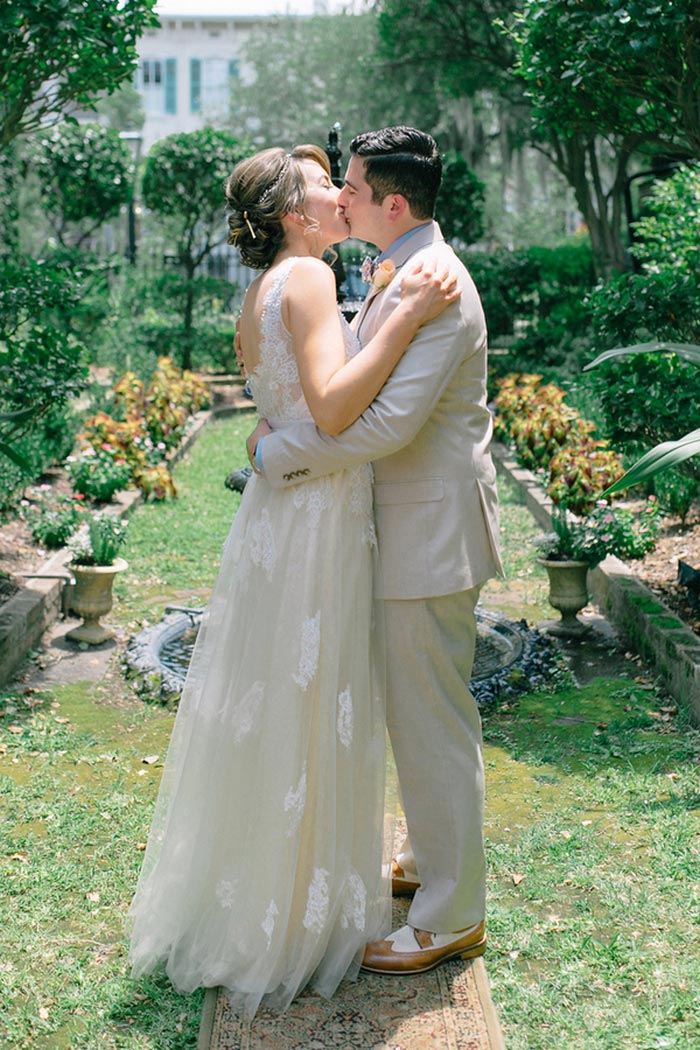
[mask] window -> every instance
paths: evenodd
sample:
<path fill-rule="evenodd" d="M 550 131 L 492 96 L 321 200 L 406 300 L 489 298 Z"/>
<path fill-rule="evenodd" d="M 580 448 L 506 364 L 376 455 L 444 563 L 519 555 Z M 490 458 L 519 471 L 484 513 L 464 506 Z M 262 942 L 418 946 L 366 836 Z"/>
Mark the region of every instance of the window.
<path fill-rule="evenodd" d="M 169 114 L 175 114 L 177 111 L 176 69 L 176 59 L 166 59 L 165 66 L 165 112 Z"/>
<path fill-rule="evenodd" d="M 162 63 L 157 60 L 144 60 L 142 63 L 142 82 L 144 87 L 159 85 L 162 83 Z"/>
<path fill-rule="evenodd" d="M 230 93 L 231 63 L 228 59 L 220 58 L 209 58 L 202 61 L 194 60 L 199 62 L 200 92 L 199 109 L 193 111 L 220 116 L 228 111 Z"/>
<path fill-rule="evenodd" d="M 190 111 L 193 113 L 201 112 L 202 106 L 202 63 L 200 59 L 190 59 Z"/>
<path fill-rule="evenodd" d="M 159 59 L 145 59 L 141 62 L 137 77 L 137 87 L 141 92 L 146 112 L 152 114 L 177 113 L 176 72 L 176 58 L 163 60 Z"/>
<path fill-rule="evenodd" d="M 163 61 L 158 60 L 146 59 L 141 62 L 137 87 L 141 89 L 145 109 L 147 113 L 162 114 L 164 107 Z"/>

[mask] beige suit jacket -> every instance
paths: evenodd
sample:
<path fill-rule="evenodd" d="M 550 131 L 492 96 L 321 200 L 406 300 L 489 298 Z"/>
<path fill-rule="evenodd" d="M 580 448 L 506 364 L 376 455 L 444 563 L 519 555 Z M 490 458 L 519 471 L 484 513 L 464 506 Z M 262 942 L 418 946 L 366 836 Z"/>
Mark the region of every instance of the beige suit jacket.
<path fill-rule="evenodd" d="M 486 402 L 486 328 L 482 307 L 471 277 L 443 238 L 438 225 L 433 223 L 410 237 L 392 256 L 397 271 L 387 288 L 370 292 L 354 325 L 363 345 L 368 342 L 399 301 L 402 275 L 421 258 L 447 263 L 458 275 L 462 296 L 436 319 L 420 328 L 410 347 L 373 403 L 358 420 L 336 438 L 321 433 L 312 423 L 294 424 L 266 437 L 261 446 L 263 471 L 273 488 L 296 484 L 359 463 L 373 461 L 375 477 L 374 496 L 380 559 L 379 596 L 386 599 L 410 599 L 435 597 L 471 588 L 502 572 L 498 535 L 498 508 L 494 469 L 489 450 L 493 424 Z"/>

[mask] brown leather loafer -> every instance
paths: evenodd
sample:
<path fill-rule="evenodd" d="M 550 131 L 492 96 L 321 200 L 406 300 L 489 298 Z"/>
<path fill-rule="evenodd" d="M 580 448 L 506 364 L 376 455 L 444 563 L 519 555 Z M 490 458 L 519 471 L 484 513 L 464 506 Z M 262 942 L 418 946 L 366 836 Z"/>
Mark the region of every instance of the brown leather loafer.
<path fill-rule="evenodd" d="M 410 896 L 414 894 L 420 885 L 418 878 L 410 873 L 404 871 L 395 858 L 392 862 L 392 892 L 393 896 Z"/>
<path fill-rule="evenodd" d="M 362 969 L 373 972 L 398 975 L 420 973 L 431 969 L 450 959 L 457 958 L 467 959 L 483 955 L 486 949 L 487 941 L 484 921 L 466 931 L 447 935 L 434 934 L 407 926 L 391 934 L 390 938 L 368 944 L 363 957 Z M 414 950 L 411 935 L 415 943 Z"/>

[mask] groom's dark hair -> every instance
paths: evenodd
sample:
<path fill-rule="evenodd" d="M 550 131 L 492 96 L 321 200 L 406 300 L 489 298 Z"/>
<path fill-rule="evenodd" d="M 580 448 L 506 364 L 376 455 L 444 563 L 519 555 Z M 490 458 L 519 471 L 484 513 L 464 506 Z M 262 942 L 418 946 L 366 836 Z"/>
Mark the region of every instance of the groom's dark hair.
<path fill-rule="evenodd" d="M 407 199 L 413 217 L 420 219 L 429 219 L 433 217 L 442 174 L 442 163 L 436 142 L 429 134 L 407 126 L 396 126 L 363 133 L 355 137 L 350 144 L 351 153 L 363 159 L 365 164 L 365 178 L 372 190 L 372 202 L 379 205 L 388 194 L 399 193 Z"/>

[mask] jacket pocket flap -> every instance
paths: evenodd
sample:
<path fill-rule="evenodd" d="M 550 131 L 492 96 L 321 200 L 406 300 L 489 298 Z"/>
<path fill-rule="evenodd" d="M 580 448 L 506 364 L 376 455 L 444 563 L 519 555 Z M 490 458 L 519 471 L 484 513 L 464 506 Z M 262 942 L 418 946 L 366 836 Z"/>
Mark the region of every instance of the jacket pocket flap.
<path fill-rule="evenodd" d="M 375 482 L 374 489 L 374 497 L 376 505 L 405 504 L 438 501 L 444 499 L 444 479 L 439 477 L 402 482 Z"/>

